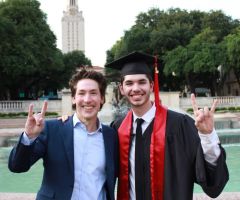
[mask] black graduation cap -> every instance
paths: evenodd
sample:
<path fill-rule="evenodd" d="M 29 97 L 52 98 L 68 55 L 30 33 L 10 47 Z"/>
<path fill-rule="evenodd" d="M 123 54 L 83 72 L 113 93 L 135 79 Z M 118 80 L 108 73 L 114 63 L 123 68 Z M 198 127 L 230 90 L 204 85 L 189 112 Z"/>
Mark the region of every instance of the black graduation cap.
<path fill-rule="evenodd" d="M 121 57 L 114 61 L 106 64 L 105 67 L 114 69 L 121 70 L 121 73 L 124 77 L 125 75 L 138 74 L 147 74 L 151 75 L 152 74 L 151 72 L 154 66 L 155 61 L 156 63 L 156 58 L 153 56 L 140 52 L 135 51 L 125 56 Z"/>

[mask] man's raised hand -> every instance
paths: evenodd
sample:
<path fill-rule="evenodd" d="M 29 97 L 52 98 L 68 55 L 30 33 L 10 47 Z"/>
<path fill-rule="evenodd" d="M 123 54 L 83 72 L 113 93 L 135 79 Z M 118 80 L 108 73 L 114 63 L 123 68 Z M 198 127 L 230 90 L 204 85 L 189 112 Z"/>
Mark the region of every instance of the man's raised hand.
<path fill-rule="evenodd" d="M 40 134 L 44 127 L 44 123 L 45 115 L 47 108 L 47 101 L 44 101 L 41 111 L 41 113 L 39 113 L 33 114 L 33 104 L 30 104 L 29 107 L 28 115 L 27 120 L 25 124 L 25 132 L 30 139 L 35 138 Z"/>
<path fill-rule="evenodd" d="M 204 107 L 203 109 L 199 109 L 197 105 L 195 95 L 193 94 L 191 94 L 191 100 L 194 114 L 195 120 L 195 124 L 199 132 L 203 134 L 209 134 L 213 131 L 214 127 L 214 114 L 218 101 L 216 100 L 215 99 L 212 105 L 210 111 L 208 107 Z"/>

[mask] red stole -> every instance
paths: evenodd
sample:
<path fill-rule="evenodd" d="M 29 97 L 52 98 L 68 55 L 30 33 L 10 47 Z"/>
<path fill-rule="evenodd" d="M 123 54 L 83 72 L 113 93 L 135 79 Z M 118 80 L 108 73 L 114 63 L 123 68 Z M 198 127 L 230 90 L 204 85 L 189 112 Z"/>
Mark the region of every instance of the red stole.
<path fill-rule="evenodd" d="M 163 200 L 164 178 L 164 169 L 165 147 L 165 137 L 166 123 L 167 109 L 161 106 L 156 106 L 156 112 L 154 120 L 153 131 L 151 138 L 150 153 L 150 164 L 151 184 L 151 188 L 152 200 Z M 118 185 L 117 200 L 129 200 L 129 154 L 130 136 L 132 125 L 132 111 L 129 111 L 118 130 L 119 140 L 120 157 L 119 168 L 120 169 L 119 174 Z"/>

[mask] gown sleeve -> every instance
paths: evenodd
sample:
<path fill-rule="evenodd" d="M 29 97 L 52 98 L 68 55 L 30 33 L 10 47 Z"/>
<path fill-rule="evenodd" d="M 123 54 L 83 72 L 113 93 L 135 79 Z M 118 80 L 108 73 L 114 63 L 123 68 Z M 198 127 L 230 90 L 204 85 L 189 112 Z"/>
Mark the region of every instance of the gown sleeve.
<path fill-rule="evenodd" d="M 199 135 L 198 136 L 198 131 L 195 126 L 194 124 L 194 120 L 190 117 L 185 115 L 184 118 L 184 124 L 181 125 L 185 127 L 183 128 L 189 139 L 188 143 L 191 146 L 190 149 L 193 149 L 189 154 L 194 161 L 195 169 L 195 182 L 200 185 L 205 193 L 212 198 L 215 198 L 221 193 L 225 186 L 229 178 L 228 167 L 227 169 L 226 160 L 226 154 L 224 148 L 223 148 L 220 143 L 219 145 L 221 152 L 219 157 L 216 162 L 218 164 L 214 165 L 210 163 L 205 160 L 203 151 Z"/>
<path fill-rule="evenodd" d="M 226 163 L 226 155 L 225 151 L 220 144 L 221 153 L 217 161 L 217 165 L 216 166 L 211 164 L 204 159 L 204 156 L 203 151 L 201 145 L 199 145 L 197 150 L 195 166 L 196 176 L 196 184 L 197 182 L 201 186 L 205 193 L 209 195 L 210 197 L 215 198 L 221 193 L 229 178 L 229 175 Z"/>

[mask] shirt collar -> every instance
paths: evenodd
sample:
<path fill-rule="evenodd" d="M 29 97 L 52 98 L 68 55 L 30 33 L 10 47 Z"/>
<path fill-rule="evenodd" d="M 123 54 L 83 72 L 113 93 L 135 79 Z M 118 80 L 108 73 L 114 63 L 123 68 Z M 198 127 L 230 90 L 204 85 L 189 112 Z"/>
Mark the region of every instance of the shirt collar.
<path fill-rule="evenodd" d="M 133 117 L 134 123 L 137 118 L 142 118 L 145 122 L 150 123 L 155 116 L 156 108 L 154 102 L 152 106 L 142 117 L 137 116 L 133 111 Z"/>
<path fill-rule="evenodd" d="M 73 119 L 73 126 L 74 128 L 79 124 L 85 131 L 86 129 L 86 128 L 85 124 L 81 122 L 77 116 L 76 112 L 75 114 L 74 112 Z M 98 118 L 97 121 L 98 127 L 96 131 L 94 131 L 94 133 L 98 132 L 102 132 L 102 125 L 99 120 Z"/>

